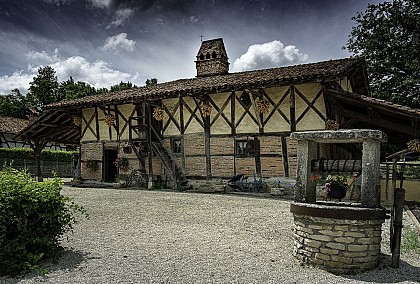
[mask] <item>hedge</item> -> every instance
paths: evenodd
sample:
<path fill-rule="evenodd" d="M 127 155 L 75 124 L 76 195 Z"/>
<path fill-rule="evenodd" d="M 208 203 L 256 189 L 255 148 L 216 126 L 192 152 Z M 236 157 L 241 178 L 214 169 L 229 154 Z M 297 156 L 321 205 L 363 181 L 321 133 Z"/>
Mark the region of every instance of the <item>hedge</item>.
<path fill-rule="evenodd" d="M 32 149 L 26 148 L 0 148 L 0 158 L 11 159 L 35 159 L 34 153 Z M 47 150 L 43 150 L 41 154 L 42 159 L 47 160 L 57 161 L 64 162 L 71 162 L 73 154 L 80 153 L 77 151 L 61 151 Z"/>

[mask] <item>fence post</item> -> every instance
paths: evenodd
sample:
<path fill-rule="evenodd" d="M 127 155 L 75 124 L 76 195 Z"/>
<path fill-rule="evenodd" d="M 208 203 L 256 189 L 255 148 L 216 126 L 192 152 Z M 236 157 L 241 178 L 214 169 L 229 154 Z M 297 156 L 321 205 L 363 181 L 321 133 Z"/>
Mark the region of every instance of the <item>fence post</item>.
<path fill-rule="evenodd" d="M 391 267 L 395 268 L 399 268 L 400 254 L 401 236 L 401 232 L 403 227 L 402 223 L 403 217 L 403 212 L 405 196 L 405 190 L 402 188 L 395 189 L 394 198 L 395 199 L 394 204 L 394 208 L 392 208 L 394 211 L 394 221 L 392 225 L 394 229 L 393 228 L 392 247 L 392 254 Z"/>

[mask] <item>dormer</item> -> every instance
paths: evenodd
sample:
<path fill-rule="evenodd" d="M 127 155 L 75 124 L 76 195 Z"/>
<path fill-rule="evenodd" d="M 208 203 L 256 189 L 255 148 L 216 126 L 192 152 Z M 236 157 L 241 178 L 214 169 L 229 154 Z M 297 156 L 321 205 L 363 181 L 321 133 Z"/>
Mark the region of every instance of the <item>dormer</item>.
<path fill-rule="evenodd" d="M 196 61 L 197 77 L 209 76 L 216 75 L 223 75 L 228 73 L 229 69 L 229 64 L 227 55 L 222 37 L 217 39 L 203 41 L 199 50 L 196 57 Z"/>

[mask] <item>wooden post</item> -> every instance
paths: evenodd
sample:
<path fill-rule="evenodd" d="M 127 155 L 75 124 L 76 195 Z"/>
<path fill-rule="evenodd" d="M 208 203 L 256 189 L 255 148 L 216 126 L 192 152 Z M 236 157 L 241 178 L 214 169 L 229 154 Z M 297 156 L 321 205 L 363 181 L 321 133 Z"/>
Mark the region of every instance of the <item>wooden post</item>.
<path fill-rule="evenodd" d="M 295 102 L 295 92 L 294 85 L 291 85 L 290 88 L 290 95 L 289 99 L 290 111 L 290 130 L 291 132 L 295 132 L 296 130 L 296 121 Z"/>
<path fill-rule="evenodd" d="M 152 188 L 153 184 L 153 161 L 152 163 L 153 158 L 152 139 L 152 132 L 151 127 L 153 127 L 152 124 L 152 119 L 151 108 L 150 104 L 147 104 L 147 117 L 148 133 L 147 137 L 148 151 L 149 151 L 148 156 L 148 171 L 149 177 L 148 184 L 148 188 Z"/>
<path fill-rule="evenodd" d="M 285 177 L 289 177 L 289 168 L 288 159 L 287 146 L 286 137 L 283 136 L 281 137 L 282 153 L 283 167 L 284 171 L 284 175 Z"/>
<path fill-rule="evenodd" d="M 42 182 L 43 181 L 42 170 L 42 166 L 41 161 L 42 163 L 42 158 L 41 154 L 47 142 L 48 141 L 42 140 L 35 140 L 30 143 L 31 147 L 34 152 L 34 154 L 36 162 L 36 179 L 38 182 Z"/>
<path fill-rule="evenodd" d="M 206 165 L 206 177 L 209 178 L 212 176 L 211 171 L 211 155 L 210 150 L 211 152 L 210 137 L 210 116 L 204 117 L 203 115 L 203 120 L 205 131 L 205 145 Z"/>
<path fill-rule="evenodd" d="M 400 254 L 401 236 L 401 232 L 403 227 L 402 223 L 403 217 L 403 212 L 405 196 L 405 190 L 402 188 L 396 188 L 394 196 L 395 199 L 393 211 L 394 210 L 395 217 L 394 221 L 392 225 L 394 229 L 392 241 L 392 252 L 391 267 L 395 268 L 399 268 Z"/>

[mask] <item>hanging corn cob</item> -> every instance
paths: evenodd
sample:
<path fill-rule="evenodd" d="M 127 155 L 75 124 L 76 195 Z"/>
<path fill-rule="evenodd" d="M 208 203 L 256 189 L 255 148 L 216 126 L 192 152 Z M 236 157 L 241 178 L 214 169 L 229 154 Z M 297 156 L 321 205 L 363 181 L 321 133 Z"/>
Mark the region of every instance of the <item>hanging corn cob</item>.
<path fill-rule="evenodd" d="M 78 126 L 80 126 L 82 123 L 82 118 L 77 116 L 74 116 L 73 119 L 73 123 Z"/>
<path fill-rule="evenodd" d="M 420 152 L 420 139 L 414 139 L 407 142 L 407 146 L 408 150 L 412 151 L 413 152 Z"/>
<path fill-rule="evenodd" d="M 328 120 L 325 121 L 325 129 L 328 130 L 338 130 L 340 126 L 338 122 L 337 121 L 328 119 Z"/>
<path fill-rule="evenodd" d="M 107 127 L 111 127 L 113 124 L 115 120 L 115 116 L 111 114 L 107 114 L 105 117 L 105 119 L 104 119 L 106 124 L 109 126 Z"/>
<path fill-rule="evenodd" d="M 204 104 L 200 106 L 201 111 L 204 117 L 210 116 L 211 115 L 212 107 L 213 106 L 206 104 Z"/>
<path fill-rule="evenodd" d="M 265 100 L 260 99 L 257 103 L 257 108 L 260 114 L 261 113 L 268 113 L 269 111 L 269 102 Z"/>
<path fill-rule="evenodd" d="M 153 117 L 158 121 L 162 121 L 164 117 L 164 109 L 160 107 L 155 107 L 153 113 Z"/>

